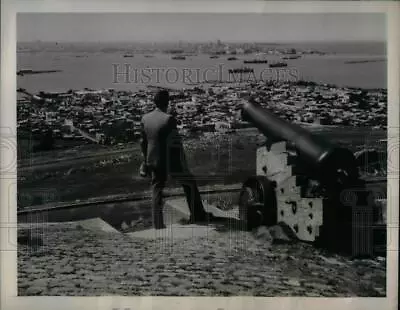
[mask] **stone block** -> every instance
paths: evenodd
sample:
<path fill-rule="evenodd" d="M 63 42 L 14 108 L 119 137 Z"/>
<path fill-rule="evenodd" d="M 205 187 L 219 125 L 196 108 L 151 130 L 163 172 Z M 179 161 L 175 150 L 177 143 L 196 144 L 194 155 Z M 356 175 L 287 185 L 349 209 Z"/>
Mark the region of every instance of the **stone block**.
<path fill-rule="evenodd" d="M 284 222 L 290 227 L 299 239 L 305 241 L 315 241 L 319 235 L 320 227 L 322 225 L 323 213 L 323 202 L 321 198 L 307 199 L 298 196 L 294 197 L 290 195 L 280 195 L 277 199 L 277 205 L 278 213 L 277 211 L 278 222 Z"/>
<path fill-rule="evenodd" d="M 257 149 L 256 165 L 257 169 L 257 174 L 265 175 L 266 174 L 273 174 L 278 171 L 286 169 L 288 165 L 296 163 L 295 157 L 287 153 L 281 153 L 277 154 L 267 151 L 266 147 L 261 147 Z"/>
<path fill-rule="evenodd" d="M 289 149 L 289 146 L 287 142 L 285 141 L 279 141 L 281 142 L 276 142 L 271 144 L 268 151 L 275 154 L 279 154 L 285 152 Z"/>
<path fill-rule="evenodd" d="M 276 190 L 278 195 L 291 195 L 296 197 L 300 197 L 301 193 L 301 181 L 299 177 L 297 176 L 290 176 L 286 178 L 283 178 L 283 176 L 279 176 L 281 177 L 276 177 L 275 180 L 277 182 L 277 186 Z"/>

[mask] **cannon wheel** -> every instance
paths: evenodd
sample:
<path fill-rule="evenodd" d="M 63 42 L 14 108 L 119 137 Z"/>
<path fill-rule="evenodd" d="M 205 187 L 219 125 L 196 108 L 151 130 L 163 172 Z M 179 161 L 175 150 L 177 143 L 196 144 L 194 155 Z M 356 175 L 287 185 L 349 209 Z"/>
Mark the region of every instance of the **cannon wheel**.
<path fill-rule="evenodd" d="M 275 183 L 262 176 L 254 176 L 245 181 L 241 189 L 239 196 L 239 217 L 241 221 L 243 221 L 247 229 L 250 230 L 259 226 L 264 225 L 270 226 L 276 224 L 277 220 L 277 209 L 275 189 Z"/>

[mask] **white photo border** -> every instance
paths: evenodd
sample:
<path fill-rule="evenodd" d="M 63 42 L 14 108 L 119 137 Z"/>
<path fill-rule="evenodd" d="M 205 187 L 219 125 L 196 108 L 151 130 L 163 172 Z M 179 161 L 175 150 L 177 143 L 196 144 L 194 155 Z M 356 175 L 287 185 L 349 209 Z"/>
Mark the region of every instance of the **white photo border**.
<path fill-rule="evenodd" d="M 183 309 L 259 309 L 263 308 L 276 309 L 397 309 L 398 287 L 398 266 L 399 182 L 398 171 L 399 103 L 400 81 L 399 77 L 400 35 L 400 3 L 393 1 L 349 1 L 226 1 L 147 1 L 99 0 L 95 1 L 51 0 L 1 0 L 1 51 L 0 130 L 2 144 L 0 158 L 0 260 L 1 294 L 0 301 L 1 309 L 102 309 L 111 310 L 115 308 L 124 309 Z M 16 210 L 16 177 L 17 173 L 16 160 L 16 14 L 22 12 L 83 12 L 90 13 L 126 12 L 215 13 L 340 13 L 384 13 L 387 17 L 388 99 L 388 136 L 397 138 L 397 145 L 387 145 L 391 151 L 388 160 L 398 168 L 388 172 L 388 229 L 387 270 L 387 298 L 342 298 L 262 297 L 132 297 L 107 296 L 91 297 L 17 297 L 17 267 L 16 226 L 17 221 Z"/>

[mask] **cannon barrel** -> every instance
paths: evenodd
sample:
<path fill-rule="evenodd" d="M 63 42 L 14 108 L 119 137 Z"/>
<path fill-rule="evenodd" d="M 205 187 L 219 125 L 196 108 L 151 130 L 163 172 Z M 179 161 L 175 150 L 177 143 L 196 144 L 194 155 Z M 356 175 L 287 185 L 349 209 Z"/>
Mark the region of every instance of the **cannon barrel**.
<path fill-rule="evenodd" d="M 251 102 L 245 102 L 242 107 L 242 118 L 256 126 L 265 136 L 273 141 L 279 141 L 283 140 L 294 145 L 300 158 L 309 165 L 320 178 L 330 183 L 348 183 L 358 179 L 358 171 L 354 155 L 350 150 L 338 147 L 326 140 L 311 134 L 305 129 L 301 127 L 283 120 L 279 118 L 259 105 Z"/>

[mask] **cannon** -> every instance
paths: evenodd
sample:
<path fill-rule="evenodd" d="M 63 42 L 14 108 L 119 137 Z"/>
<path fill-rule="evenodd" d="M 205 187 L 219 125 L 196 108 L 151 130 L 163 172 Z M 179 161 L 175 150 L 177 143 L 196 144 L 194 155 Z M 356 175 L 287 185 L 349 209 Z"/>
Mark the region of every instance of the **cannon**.
<path fill-rule="evenodd" d="M 241 112 L 242 119 L 253 124 L 266 138 L 266 142 L 257 149 L 256 175 L 249 178 L 244 182 L 239 195 L 239 216 L 249 230 L 262 225 L 269 226 L 279 224 L 285 224 L 299 240 L 315 243 L 339 251 L 350 252 L 354 255 L 370 255 L 372 251 L 373 193 L 367 190 L 364 181 L 360 179 L 354 154 L 349 150 L 335 145 L 326 139 L 313 135 L 304 128 L 281 119 L 258 104 L 250 102 L 244 102 Z"/>

